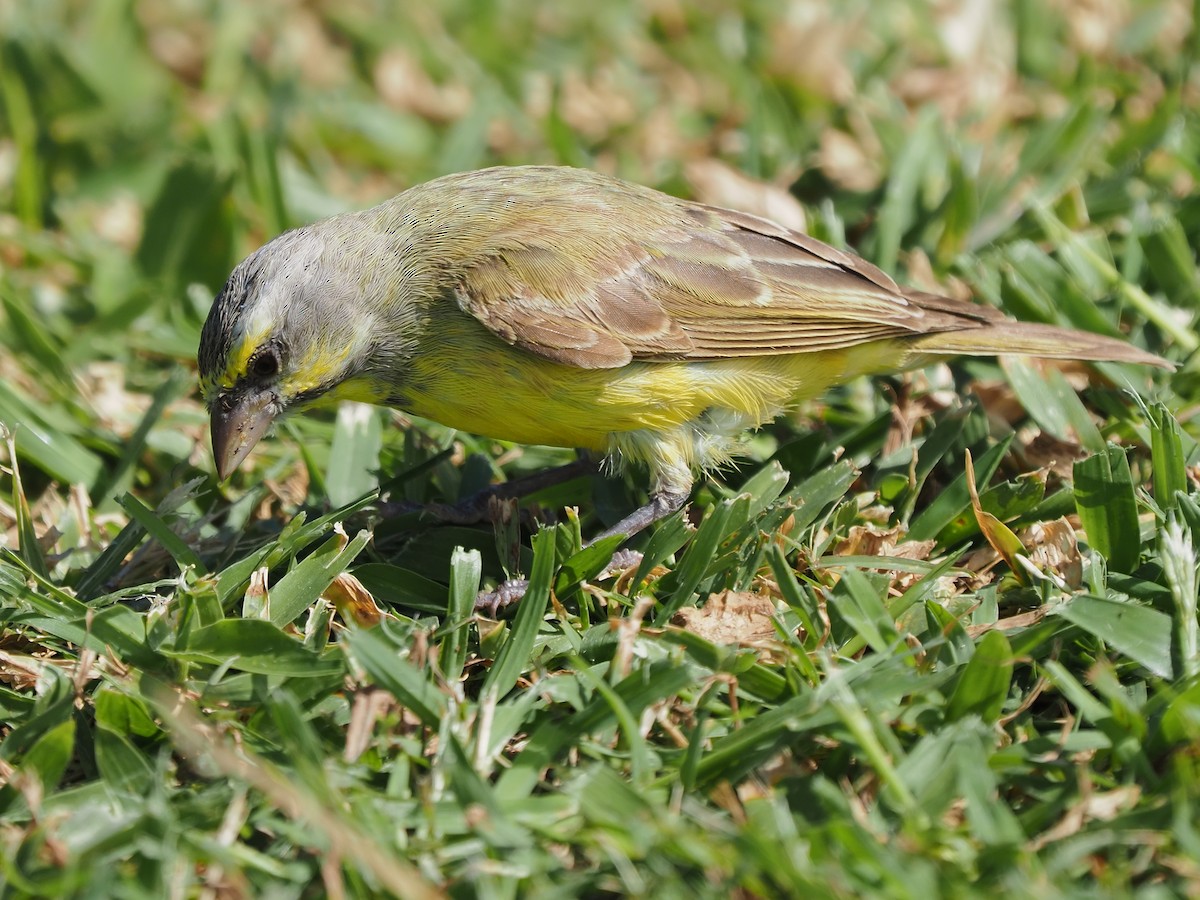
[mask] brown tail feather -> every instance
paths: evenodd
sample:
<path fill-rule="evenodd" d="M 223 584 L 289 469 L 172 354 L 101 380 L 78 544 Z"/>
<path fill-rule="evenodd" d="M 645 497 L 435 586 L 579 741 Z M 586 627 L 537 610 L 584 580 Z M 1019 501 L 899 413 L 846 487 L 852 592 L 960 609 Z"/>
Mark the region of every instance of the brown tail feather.
<path fill-rule="evenodd" d="M 1135 363 L 1175 370 L 1174 364 L 1159 356 L 1142 350 L 1123 341 L 1088 332 L 1046 325 L 1008 320 L 975 328 L 929 334 L 911 341 L 909 345 L 916 354 L 977 355 L 1022 355 L 1046 358 L 1071 359 Z"/>

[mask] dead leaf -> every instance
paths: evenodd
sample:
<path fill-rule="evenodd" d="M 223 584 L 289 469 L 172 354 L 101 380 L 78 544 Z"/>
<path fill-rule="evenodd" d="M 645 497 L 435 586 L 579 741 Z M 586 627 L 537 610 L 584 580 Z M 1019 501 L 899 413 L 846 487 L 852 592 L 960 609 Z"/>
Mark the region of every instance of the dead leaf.
<path fill-rule="evenodd" d="M 818 154 L 818 166 L 833 183 L 850 191 L 865 193 L 877 188 L 882 178 L 879 165 L 871 159 L 859 141 L 853 136 L 843 131 L 828 127 L 820 134 Z"/>
<path fill-rule="evenodd" d="M 612 660 L 612 669 L 624 678 L 631 671 L 635 641 L 642 628 L 644 620 L 655 604 L 655 598 L 648 594 L 640 598 L 627 616 L 610 618 L 610 628 L 616 632 L 618 637 L 617 647 Z"/>
<path fill-rule="evenodd" d="M 768 70 L 840 105 L 851 106 L 856 92 L 855 76 L 849 62 L 865 24 L 860 16 L 841 18 L 823 4 L 795 3 L 786 6 L 787 14 L 771 29 Z"/>
<path fill-rule="evenodd" d="M 295 508 L 303 504 L 308 494 L 310 480 L 308 466 L 298 461 L 281 480 L 265 479 L 265 483 L 272 495 L 278 498 L 285 507 Z"/>
<path fill-rule="evenodd" d="M 372 628 L 378 625 L 386 614 L 377 604 L 369 590 L 354 576 L 348 573 L 340 573 L 323 593 L 323 598 L 333 604 L 344 621 L 353 623 L 364 628 Z"/>
<path fill-rule="evenodd" d="M 834 549 L 834 555 L 843 556 L 871 556 L 894 557 L 915 560 L 927 560 L 936 544 L 936 540 L 916 541 L 906 541 L 901 539 L 903 532 L 902 528 L 879 529 L 872 526 L 853 526 L 849 530 L 846 538 Z"/>
<path fill-rule="evenodd" d="M 69 673 L 77 687 L 101 677 L 106 670 L 106 659 L 91 652 L 82 653 L 78 661 L 47 656 L 13 653 L 0 650 L 0 682 L 7 684 L 17 691 L 33 690 L 44 671 L 50 668 Z"/>
<path fill-rule="evenodd" d="M 712 205 L 731 208 L 763 217 L 798 231 L 806 231 L 806 214 L 802 204 L 783 187 L 751 178 L 715 158 L 693 160 L 685 165 L 684 173 L 698 201 Z"/>
<path fill-rule="evenodd" d="M 980 404 L 987 413 L 989 418 L 1014 427 L 1028 418 L 1028 413 L 1015 394 L 1007 381 L 996 381 L 981 380 L 973 382 L 970 389 L 979 398 Z"/>
<path fill-rule="evenodd" d="M 1044 619 L 1050 607 L 1039 607 L 1034 610 L 1003 618 L 994 622 L 971 625 L 967 625 L 965 629 L 970 637 L 975 638 L 989 631 L 995 630 L 1005 632 L 1032 627 Z"/>
<path fill-rule="evenodd" d="M 348 763 L 354 763 L 370 745 L 370 740 L 376 723 L 392 706 L 394 699 L 387 691 L 366 689 L 355 693 L 349 724 L 347 728 L 343 758 Z"/>
<path fill-rule="evenodd" d="M 915 247 L 904 254 L 905 267 L 907 271 L 905 282 L 912 287 L 963 301 L 971 301 L 975 293 L 963 279 L 952 275 L 935 273 L 931 260 L 925 250 L 919 247 Z"/>
<path fill-rule="evenodd" d="M 1060 478 L 1067 481 L 1073 480 L 1073 464 L 1084 456 L 1083 449 L 1077 441 L 1061 440 L 1046 432 L 1038 430 L 1027 440 L 1021 440 L 1025 433 L 1019 433 L 1017 446 L 1013 448 L 1022 466 L 1028 469 L 1044 469 L 1052 472 Z"/>
<path fill-rule="evenodd" d="M 1029 557 L 1026 549 L 1017 536 L 995 516 L 982 509 L 976 484 L 972 455 L 968 449 L 965 456 L 965 476 L 973 512 L 981 532 L 987 541 L 1008 564 L 1013 574 L 1021 584 L 1028 584 L 1028 574 L 1018 560 L 1019 555 Z"/>
<path fill-rule="evenodd" d="M 1088 56 L 1106 56 L 1114 53 L 1116 41 L 1126 33 L 1131 13 L 1130 4 L 1124 0 L 1067 0 L 1058 4 L 1063 8 L 1064 20 L 1068 26 L 1070 39 L 1073 46 Z"/>
<path fill-rule="evenodd" d="M 33 690 L 41 673 L 47 664 L 46 660 L 30 656 L 18 655 L 0 651 L 0 682 L 7 683 L 14 691 L 28 691 Z"/>
<path fill-rule="evenodd" d="M 776 611 L 774 602 L 768 597 L 756 593 L 732 591 L 724 591 L 710 596 L 704 606 L 680 609 L 671 619 L 671 624 L 691 632 L 715 644 L 734 644 L 744 646 L 759 646 L 762 642 L 775 640 L 778 635 L 774 625 Z"/>
<path fill-rule="evenodd" d="M 928 417 L 941 407 L 932 394 L 912 390 L 909 382 L 905 379 L 902 383 L 892 404 L 891 422 L 885 440 L 882 454 L 886 457 L 903 447 L 910 446 L 918 427 L 928 422 Z"/>
<path fill-rule="evenodd" d="M 458 120 L 469 110 L 471 103 L 470 91 L 462 84 L 438 85 L 415 58 L 405 49 L 394 47 L 384 51 L 375 66 L 373 73 L 374 84 L 381 98 L 392 108 L 413 113 L 430 121 L 446 123 Z"/>
<path fill-rule="evenodd" d="M 884 529 L 872 525 L 851 527 L 845 539 L 834 548 L 833 556 L 871 556 L 921 561 L 929 559 L 936 544 L 935 540 L 919 541 L 902 540 L 903 530 L 898 527 Z M 890 589 L 899 595 L 924 577 L 920 572 L 890 570 L 891 581 Z M 953 594 L 954 577 L 939 580 L 940 585 Z M 885 562 L 873 567 L 887 571 Z"/>
<path fill-rule="evenodd" d="M 269 618 L 269 590 L 268 579 L 269 569 L 265 566 L 259 568 L 252 572 L 243 602 L 243 618 Z"/>
<path fill-rule="evenodd" d="M 1121 812 L 1134 807 L 1140 798 L 1141 788 L 1136 785 L 1123 786 L 1103 793 L 1093 793 L 1089 784 L 1083 791 L 1083 798 L 1067 810 L 1059 822 L 1035 838 L 1031 844 L 1031 849 L 1038 850 L 1045 846 L 1065 839 L 1081 831 L 1089 821 L 1110 821 Z"/>
<path fill-rule="evenodd" d="M 1038 569 L 1056 574 L 1070 589 L 1078 589 L 1082 584 L 1082 559 L 1074 529 L 1064 516 L 1055 521 L 1035 523 L 1020 533 L 1022 542 L 1027 549 L 1029 559 Z"/>
<path fill-rule="evenodd" d="M 578 71 L 567 71 L 557 85 L 562 94 L 559 109 L 564 120 L 573 130 L 593 140 L 602 140 L 617 128 L 629 125 L 637 120 L 637 110 L 632 97 L 625 89 L 619 69 L 610 66 L 599 68 L 585 75 Z"/>

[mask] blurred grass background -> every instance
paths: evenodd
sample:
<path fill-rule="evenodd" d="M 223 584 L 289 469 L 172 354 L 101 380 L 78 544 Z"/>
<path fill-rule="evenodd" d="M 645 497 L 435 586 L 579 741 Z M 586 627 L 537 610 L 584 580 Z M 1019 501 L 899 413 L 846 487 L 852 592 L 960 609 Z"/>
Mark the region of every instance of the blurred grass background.
<path fill-rule="evenodd" d="M 1027 894 L 1196 892 L 1199 882 L 1194 538 L 1197 271 L 1200 77 L 1194 3 L 1121 0 L 902 2 L 388 3 L 188 0 L 0 0 L 0 419 L 14 435 L 0 487 L 4 628 L 0 648 L 0 836 L 7 895 L 363 895 L 436 885 L 461 895 L 578 894 L 951 895 L 985 884 Z M 684 551 L 678 526 L 644 547 L 670 573 L 644 592 L 674 611 L 729 588 L 783 600 L 775 657 L 629 632 L 619 656 L 603 617 L 628 613 L 639 591 L 605 589 L 609 608 L 490 629 L 470 621 L 462 599 L 531 548 L 514 534 L 372 519 L 375 542 L 317 543 L 343 514 L 320 518 L 390 480 L 393 499 L 447 500 L 570 454 L 502 445 L 378 411 L 292 420 L 227 487 L 215 485 L 192 359 L 209 302 L 239 258 L 285 228 L 377 201 L 441 173 L 497 164 L 554 163 L 592 167 L 684 196 L 761 213 L 855 250 L 913 285 L 988 301 L 1022 317 L 1122 335 L 1181 364 L 1176 375 L 976 361 L 842 389 L 755 438 L 746 464 L 701 492 L 697 509 L 712 509 L 708 553 Z M 974 450 L 986 509 L 1022 528 L 1074 513 L 1066 552 L 1097 601 L 1045 619 L 1055 587 L 1016 587 L 971 514 L 961 476 L 964 449 Z M 396 617 L 377 633 L 329 642 L 324 586 L 348 565 Z M 586 533 L 636 501 L 636 478 L 624 485 L 579 482 L 542 497 L 547 509 L 579 504 Z M 910 595 L 911 581 L 855 567 L 905 536 L 932 541 L 910 564 L 934 593 Z M 1102 463 L 1086 491 L 1064 487 L 1085 450 Z M 204 755 L 218 733 L 247 746 L 250 760 Z M 171 711 L 170 690 L 198 700 L 210 724 Z M 970 572 L 953 585 L 928 574 L 943 559 Z M 272 570 L 269 614 L 249 575 Z M 728 496 L 749 484 L 757 500 L 740 506 Z M 348 822 L 370 833 L 347 847 Z"/>

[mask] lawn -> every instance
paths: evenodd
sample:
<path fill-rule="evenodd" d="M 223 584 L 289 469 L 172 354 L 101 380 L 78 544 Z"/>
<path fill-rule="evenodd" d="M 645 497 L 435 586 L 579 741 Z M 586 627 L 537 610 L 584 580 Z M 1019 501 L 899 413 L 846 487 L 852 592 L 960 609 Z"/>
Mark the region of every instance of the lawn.
<path fill-rule="evenodd" d="M 1179 896 L 1200 894 L 1200 368 L 1193 362 L 1200 297 L 1200 42 L 1188 2 L 714 2 L 236 2 L 232 0 L 20 0 L 0 5 L 0 897 L 702 897 Z M 381 200 L 445 172 L 524 162 L 587 166 L 693 199 L 762 214 L 859 253 L 908 284 L 996 306 L 1017 317 L 1116 335 L 1175 362 L 1175 373 L 1119 365 L 973 359 L 841 386 L 750 437 L 736 465 L 702 479 L 690 508 L 630 542 L 643 556 L 616 568 L 580 543 L 646 499 L 645 478 L 583 476 L 524 502 L 541 527 L 438 525 L 419 510 L 573 458 L 571 451 L 503 444 L 389 410 L 357 406 L 285 420 L 226 484 L 216 481 L 194 357 L 207 308 L 237 260 L 284 229 Z M 477 591 L 520 573 L 531 581 L 523 603 L 498 619 L 472 612 Z"/>

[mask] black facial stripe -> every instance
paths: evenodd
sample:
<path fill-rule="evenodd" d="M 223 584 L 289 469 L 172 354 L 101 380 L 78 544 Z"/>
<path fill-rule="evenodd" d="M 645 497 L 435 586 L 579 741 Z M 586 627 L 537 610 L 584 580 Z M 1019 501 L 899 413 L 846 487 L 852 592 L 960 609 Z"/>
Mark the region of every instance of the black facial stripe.
<path fill-rule="evenodd" d="M 337 385 L 337 381 L 322 383 L 316 387 L 305 390 L 290 398 L 288 402 L 288 406 L 297 406 L 317 399 Z"/>

